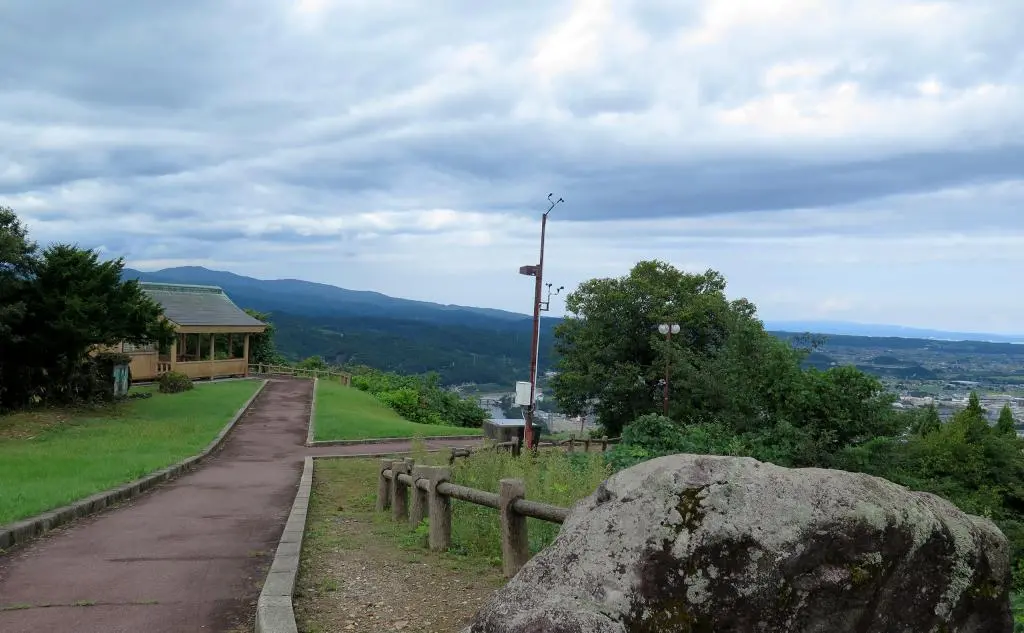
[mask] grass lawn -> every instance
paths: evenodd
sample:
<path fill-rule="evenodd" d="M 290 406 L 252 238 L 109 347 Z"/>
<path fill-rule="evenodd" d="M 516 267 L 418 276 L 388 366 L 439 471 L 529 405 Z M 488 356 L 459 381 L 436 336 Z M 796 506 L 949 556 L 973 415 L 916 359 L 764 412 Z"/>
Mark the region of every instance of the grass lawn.
<path fill-rule="evenodd" d="M 314 480 L 294 602 L 299 632 L 310 633 L 344 632 L 369 633 L 400 630 L 404 633 L 458 632 L 504 581 L 500 569 L 479 557 L 429 552 L 425 547 L 426 531 L 391 521 L 390 514 L 378 515 L 374 510 L 379 460 L 355 459 L 317 459 Z"/>
<path fill-rule="evenodd" d="M 210 442 L 260 385 L 258 380 L 201 384 L 189 392 L 177 394 L 160 394 L 152 387 L 133 388 L 131 392 L 154 391 L 153 398 L 129 401 L 112 406 L 75 409 L 48 409 L 0 416 L 0 525 L 38 514 L 135 479 L 198 453 Z"/>
<path fill-rule="evenodd" d="M 372 395 L 354 388 L 344 386 L 334 381 L 322 380 L 318 382 L 315 422 L 315 441 L 387 438 L 410 438 L 418 436 L 427 437 L 453 435 L 479 435 L 482 430 L 462 427 L 419 424 L 408 421 L 381 403 Z"/>

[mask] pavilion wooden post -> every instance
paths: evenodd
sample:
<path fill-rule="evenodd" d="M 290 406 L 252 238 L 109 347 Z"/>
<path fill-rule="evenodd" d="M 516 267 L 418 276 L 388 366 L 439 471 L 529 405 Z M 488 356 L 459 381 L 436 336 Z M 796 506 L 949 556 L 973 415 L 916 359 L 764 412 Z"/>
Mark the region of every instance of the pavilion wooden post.
<path fill-rule="evenodd" d="M 451 533 L 452 515 L 450 498 L 439 493 L 437 488 L 451 478 L 451 470 L 443 467 L 431 467 L 425 474 L 429 481 L 428 497 L 429 529 L 429 548 L 433 551 L 446 551 L 451 545 Z"/>
<path fill-rule="evenodd" d="M 390 508 L 391 504 L 391 499 L 390 495 L 391 489 L 391 482 L 385 477 L 384 472 L 392 467 L 392 460 L 381 460 L 379 468 L 378 489 L 377 493 L 376 508 L 376 512 L 382 512 Z"/>
<path fill-rule="evenodd" d="M 213 380 L 215 373 L 215 363 L 216 359 L 215 352 L 215 347 L 216 335 L 212 333 L 210 334 L 209 357 L 209 361 L 208 365 L 209 369 L 208 379 Z"/>
<path fill-rule="evenodd" d="M 175 371 L 177 358 L 177 349 L 178 337 L 176 333 L 172 340 L 170 348 L 170 371 Z"/>
<path fill-rule="evenodd" d="M 243 357 L 245 360 L 245 375 L 248 376 L 249 374 L 248 365 L 249 367 L 249 355 L 250 337 L 249 333 L 244 335 L 243 350 Z"/>
<path fill-rule="evenodd" d="M 499 490 L 499 506 L 498 510 L 500 516 L 503 572 L 506 578 L 512 578 L 529 559 L 529 545 L 527 529 L 527 518 L 523 515 L 516 513 L 513 506 L 515 502 L 525 497 L 525 484 L 522 480 L 514 479 L 501 479 Z"/>

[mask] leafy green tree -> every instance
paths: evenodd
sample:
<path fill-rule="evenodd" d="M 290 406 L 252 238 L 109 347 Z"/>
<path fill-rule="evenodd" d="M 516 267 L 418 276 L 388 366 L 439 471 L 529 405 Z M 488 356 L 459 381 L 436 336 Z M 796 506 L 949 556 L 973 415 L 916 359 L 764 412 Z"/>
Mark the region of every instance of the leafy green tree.
<path fill-rule="evenodd" d="M 660 261 L 639 262 L 626 277 L 588 280 L 566 298 L 569 316 L 556 330 L 556 349 L 559 359 L 559 373 L 551 382 L 561 410 L 572 416 L 585 414 L 593 402 L 600 423 L 610 435 L 618 435 L 624 425 L 641 416 L 661 409 L 662 381 L 668 371 L 671 392 L 669 418 L 696 422 L 727 403 L 739 414 L 758 408 L 756 404 L 744 403 L 725 386 L 737 382 L 737 377 L 725 374 L 749 374 L 755 369 L 744 361 L 743 350 L 765 352 L 770 339 L 754 316 L 753 306 L 744 300 L 730 302 L 725 295 L 725 278 L 711 270 L 701 274 L 689 274 Z M 658 323 L 678 323 L 681 331 L 668 342 L 657 331 Z M 787 367 L 792 367 L 797 353 L 783 343 L 772 351 L 788 358 Z M 749 365 L 737 372 L 736 361 Z"/>
<path fill-rule="evenodd" d="M 892 399 L 878 380 L 850 367 L 803 371 L 800 361 L 815 348 L 813 342 L 801 350 L 766 333 L 753 304 L 744 299 L 730 301 L 725 294 L 725 279 L 718 273 L 687 274 L 659 261 L 639 262 L 626 277 L 588 280 L 566 298 L 569 317 L 556 331 L 560 373 L 551 381 L 561 409 L 570 415 L 581 415 L 592 405 L 608 435 L 617 435 L 625 425 L 647 414 L 661 412 L 664 379 L 667 370 L 670 387 L 668 418 L 683 426 L 708 425 L 730 429 L 752 453 L 789 465 L 825 464 L 840 449 L 897 431 L 899 423 L 891 408 Z M 678 322 L 681 331 L 668 340 L 656 331 L 658 323 Z"/>
<path fill-rule="evenodd" d="M 326 370 L 330 369 L 329 364 L 320 356 L 311 356 L 298 363 L 297 367 L 304 369 L 317 370 Z"/>
<path fill-rule="evenodd" d="M 3 352 L 11 353 L 3 345 L 11 345 L 14 331 L 24 321 L 26 293 L 37 264 L 37 245 L 29 239 L 27 230 L 11 208 L 0 206 L 0 363 L 9 356 Z"/>
<path fill-rule="evenodd" d="M 1015 421 L 1012 411 L 1008 403 L 1003 405 L 999 415 L 995 429 L 999 434 L 1016 436 Z"/>
<path fill-rule="evenodd" d="M 277 351 L 275 345 L 276 329 L 269 314 L 246 308 L 245 312 L 251 316 L 267 324 L 264 333 L 250 335 L 249 362 L 253 364 L 278 365 L 284 364 L 284 359 Z"/>
<path fill-rule="evenodd" d="M 171 325 L 162 319 L 162 309 L 142 291 L 137 281 L 122 281 L 123 260 L 101 261 L 96 252 L 64 244 L 52 245 L 41 252 L 28 239 L 26 230 L 10 209 L 1 209 L 0 216 L 0 306 L 0 407 L 10 408 L 41 401 L 64 402 L 99 396 L 102 380 L 97 380 L 95 375 L 99 368 L 90 355 L 100 347 L 113 345 L 125 341 L 136 344 L 167 344 L 173 335 Z"/>

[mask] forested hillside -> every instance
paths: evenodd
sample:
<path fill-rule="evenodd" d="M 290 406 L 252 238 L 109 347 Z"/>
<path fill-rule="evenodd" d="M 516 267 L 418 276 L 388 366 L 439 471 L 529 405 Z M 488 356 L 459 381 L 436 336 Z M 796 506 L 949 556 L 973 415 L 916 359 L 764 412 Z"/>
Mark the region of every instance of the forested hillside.
<path fill-rule="evenodd" d="M 275 324 L 277 349 L 285 359 L 295 361 L 317 355 L 332 364 L 356 364 L 405 373 L 437 372 L 445 384 L 477 383 L 509 385 L 528 376 L 532 320 L 528 315 L 490 309 L 449 305 L 395 298 L 374 292 L 350 290 L 301 280 L 264 280 L 198 267 L 184 267 L 148 272 L 125 269 L 125 277 L 149 281 L 214 285 L 222 287 L 238 305 L 267 314 Z M 849 364 L 877 376 L 904 379 L 973 379 L 983 369 L 987 375 L 1012 375 L 1006 366 L 1024 364 L 1024 344 L 840 335 L 831 334 L 823 338 L 817 350 L 805 359 L 805 366 L 827 369 L 835 364 Z M 542 318 L 540 361 L 541 371 L 554 367 L 553 332 L 560 319 Z M 787 332 L 770 332 L 799 346 L 808 343 L 803 335 Z"/>

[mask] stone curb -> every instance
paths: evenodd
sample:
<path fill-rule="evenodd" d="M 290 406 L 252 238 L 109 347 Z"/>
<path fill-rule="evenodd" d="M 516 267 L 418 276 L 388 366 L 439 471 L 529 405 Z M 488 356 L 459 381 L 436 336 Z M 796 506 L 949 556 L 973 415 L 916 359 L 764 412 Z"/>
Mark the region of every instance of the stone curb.
<path fill-rule="evenodd" d="M 228 435 L 262 392 L 268 381 L 264 379 L 251 398 L 241 407 L 210 444 L 198 454 L 136 480 L 111 489 L 94 494 L 68 505 L 11 524 L 0 526 L 0 552 L 13 548 L 74 520 L 100 512 L 120 502 L 132 499 L 160 484 L 175 478 L 191 470 L 197 466 L 222 445 Z"/>
<path fill-rule="evenodd" d="M 303 469 L 295 499 L 283 531 L 273 560 L 257 602 L 255 621 L 255 633 L 298 633 L 292 601 L 299 564 L 311 490 L 314 466 L 314 457 L 305 457 Z"/>
<path fill-rule="evenodd" d="M 353 440 L 332 440 L 307 442 L 307 446 L 312 447 L 321 447 L 374 444 L 393 442 L 410 442 L 415 439 L 428 440 L 460 440 L 483 439 L 483 434 L 471 435 L 435 436 L 416 438 L 407 437 L 377 438 Z"/>
<path fill-rule="evenodd" d="M 318 444 L 314 441 L 315 429 L 316 402 L 318 386 L 318 378 L 314 378 L 313 383 L 312 398 L 308 426 L 307 436 L 305 444 L 308 448 Z"/>

